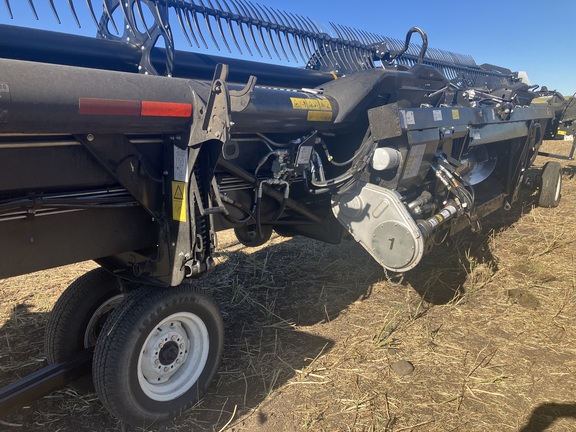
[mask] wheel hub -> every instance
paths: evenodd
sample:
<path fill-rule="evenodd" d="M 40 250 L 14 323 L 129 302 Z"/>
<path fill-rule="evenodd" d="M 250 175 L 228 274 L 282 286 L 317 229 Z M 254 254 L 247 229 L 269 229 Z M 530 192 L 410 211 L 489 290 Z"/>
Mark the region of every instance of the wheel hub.
<path fill-rule="evenodd" d="M 158 327 L 148 340 L 143 350 L 141 360 L 142 372 L 146 380 L 150 383 L 161 383 L 165 382 L 175 373 L 187 359 L 190 343 L 185 330 L 179 322 L 172 321 L 164 323 Z"/>
<path fill-rule="evenodd" d="M 160 363 L 165 366 L 174 363 L 178 357 L 179 353 L 179 348 L 176 342 L 170 341 L 160 350 L 159 355 Z"/>

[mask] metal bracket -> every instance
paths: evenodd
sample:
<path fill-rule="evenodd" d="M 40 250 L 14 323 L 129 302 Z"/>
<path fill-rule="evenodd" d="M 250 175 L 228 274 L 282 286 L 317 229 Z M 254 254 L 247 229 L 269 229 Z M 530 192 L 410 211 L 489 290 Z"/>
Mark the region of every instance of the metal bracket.
<path fill-rule="evenodd" d="M 241 90 L 233 90 L 229 91 L 231 106 L 231 112 L 240 112 L 244 110 L 249 104 L 251 100 L 255 87 L 257 79 L 255 76 L 251 75 L 245 87 Z"/>
<path fill-rule="evenodd" d="M 212 84 L 209 96 L 205 106 L 198 106 L 197 110 L 200 118 L 193 123 L 190 137 L 189 146 L 193 146 L 211 140 L 215 140 L 225 143 L 230 139 L 231 119 L 231 113 L 243 111 L 249 105 L 257 80 L 255 76 L 250 76 L 248 82 L 244 88 L 240 90 L 229 90 L 226 82 L 229 69 L 227 64 L 218 64 L 216 67 Z"/>
<path fill-rule="evenodd" d="M 216 67 L 209 97 L 204 107 L 199 107 L 197 112 L 201 115 L 198 121 L 193 122 L 190 138 L 188 146 L 193 146 L 211 140 L 216 140 L 224 143 L 229 140 L 231 123 L 230 116 L 230 97 L 226 82 L 228 75 L 228 65 L 222 64 L 218 64 Z"/>

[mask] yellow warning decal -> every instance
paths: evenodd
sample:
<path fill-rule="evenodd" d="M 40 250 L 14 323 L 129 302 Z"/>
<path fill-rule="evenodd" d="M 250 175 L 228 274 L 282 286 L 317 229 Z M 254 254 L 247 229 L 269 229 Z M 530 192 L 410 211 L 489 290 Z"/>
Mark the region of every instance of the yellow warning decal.
<path fill-rule="evenodd" d="M 557 134 L 560 135 L 564 136 L 567 135 L 567 131 L 562 130 L 558 130 Z"/>
<path fill-rule="evenodd" d="M 186 222 L 187 220 L 186 187 L 186 183 L 184 182 L 172 181 L 172 214 L 173 220 L 181 222 Z"/>
<path fill-rule="evenodd" d="M 307 120 L 310 121 L 324 122 L 328 122 L 332 120 L 332 112 L 324 111 L 309 111 L 308 113 Z"/>
<path fill-rule="evenodd" d="M 320 109 L 320 110 L 327 111 L 332 111 L 332 107 L 330 101 L 326 99 L 321 99 L 320 101 L 319 99 Z"/>
<path fill-rule="evenodd" d="M 457 109 L 452 109 L 452 114 L 453 120 L 459 120 L 460 118 L 459 110 Z"/>
<path fill-rule="evenodd" d="M 311 110 L 324 111 L 332 111 L 332 107 L 330 101 L 326 99 L 315 99 L 297 98 L 291 97 L 290 99 L 292 103 L 293 109 Z"/>
<path fill-rule="evenodd" d="M 292 97 L 290 98 L 292 103 L 293 109 L 307 109 L 306 99 L 300 98 L 294 98 Z"/>

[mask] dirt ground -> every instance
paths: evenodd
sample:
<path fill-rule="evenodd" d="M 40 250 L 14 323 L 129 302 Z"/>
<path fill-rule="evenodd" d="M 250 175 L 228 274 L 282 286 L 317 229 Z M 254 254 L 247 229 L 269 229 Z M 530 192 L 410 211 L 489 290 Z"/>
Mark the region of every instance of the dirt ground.
<path fill-rule="evenodd" d="M 499 211 L 485 221 L 481 234 L 464 233 L 427 256 L 417 268 L 400 277 L 388 275 L 353 241 L 334 247 L 303 238 L 274 237 L 266 247 L 249 249 L 238 244 L 230 233 L 221 234 L 217 268 L 197 283 L 210 290 L 221 308 L 226 328 L 226 345 L 222 366 L 206 397 L 193 409 L 163 430 L 184 431 L 567 431 L 576 430 L 576 293 L 574 268 L 576 232 L 576 164 L 564 161 L 562 202 L 557 209 L 536 208 L 534 191 L 526 188 L 510 211 Z M 95 266 L 91 262 L 79 264 L 0 281 L 0 386 L 40 368 L 43 363 L 42 332 L 53 303 L 72 280 Z M 0 431 L 137 431 L 121 425 L 106 412 L 94 394 L 78 394 L 69 387 L 45 397 L 20 410 L 0 417 Z M 572 142 L 546 142 L 546 150 L 567 154 Z M 535 166 L 542 166 L 546 159 L 539 157 Z"/>

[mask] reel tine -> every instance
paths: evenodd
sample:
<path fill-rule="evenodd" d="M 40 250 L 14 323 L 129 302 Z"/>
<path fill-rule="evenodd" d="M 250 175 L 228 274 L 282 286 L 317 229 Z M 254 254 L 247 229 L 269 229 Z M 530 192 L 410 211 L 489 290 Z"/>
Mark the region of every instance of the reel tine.
<path fill-rule="evenodd" d="M 205 22 L 206 26 L 211 37 L 217 50 L 220 51 L 222 50 L 220 48 L 213 33 L 209 19 L 209 15 L 205 14 L 204 13 Z"/>
<path fill-rule="evenodd" d="M 308 62 L 314 57 L 316 57 L 315 52 L 316 54 L 316 47 L 314 39 L 310 36 L 314 33 L 311 30 L 303 20 L 301 16 L 294 14 L 294 15 L 301 27 L 307 34 L 303 40 L 307 43 L 303 44 L 308 56 Z"/>
<path fill-rule="evenodd" d="M 251 7 L 247 2 L 246 0 L 237 0 L 242 4 L 243 4 L 248 12 L 245 14 L 248 16 L 255 16 L 262 23 L 262 19 L 260 15 L 253 9 L 251 9 Z M 258 29 L 259 36 L 262 43 L 270 59 L 272 59 L 272 56 L 266 44 L 263 34 L 263 29 L 260 23 L 256 24 L 252 24 Z M 251 31 L 252 33 L 252 26 L 250 26 Z M 252 11 L 252 13 L 249 12 Z"/>
<path fill-rule="evenodd" d="M 361 32 L 364 36 L 367 42 L 367 45 L 371 45 L 372 44 L 376 42 L 371 38 L 369 33 L 365 31 L 361 30 L 360 30 Z"/>
<path fill-rule="evenodd" d="M 11 7 L 9 0 L 5 0 L 5 4 L 9 15 L 10 17 L 10 19 L 14 19 Z"/>
<path fill-rule="evenodd" d="M 310 60 L 311 56 L 310 48 L 308 38 L 306 34 L 301 34 L 298 39 L 300 39 L 300 42 L 307 58 L 304 62 L 305 64 Z M 287 12 L 288 16 L 290 16 L 295 24 L 294 27 L 299 29 L 302 33 L 306 33 L 306 31 L 299 20 L 294 14 Z"/>
<path fill-rule="evenodd" d="M 216 23 L 222 39 L 229 53 L 231 53 L 232 52 L 228 43 L 225 37 L 221 23 L 221 17 L 219 16 L 214 16 L 214 19 Z M 211 1 L 212 0 L 207 0 L 209 5 L 210 5 L 211 9 L 216 10 Z"/>
<path fill-rule="evenodd" d="M 349 46 L 344 46 L 343 44 L 343 50 L 344 54 L 348 61 L 349 67 L 354 70 L 354 65 L 355 63 L 350 49 Z M 338 25 L 334 24 L 340 31 L 341 39 L 342 37 L 343 42 L 347 42 L 349 41 L 349 37 L 347 36 L 345 31 L 342 26 Z"/>
<path fill-rule="evenodd" d="M 204 10 L 203 15 L 205 20 L 205 24 L 212 39 L 217 50 L 220 51 L 222 50 L 220 48 L 213 33 L 211 25 L 209 20 L 209 16 Z M 206 8 L 202 0 L 199 0 L 201 5 L 204 9 L 205 10 Z"/>
<path fill-rule="evenodd" d="M 389 44 L 389 38 L 387 38 L 378 34 L 373 33 L 374 37 L 376 38 L 376 42 L 378 43 L 383 42 L 387 42 L 385 43 Z"/>
<path fill-rule="evenodd" d="M 246 46 L 247 50 L 251 57 L 253 55 L 252 51 L 248 43 L 246 36 L 244 32 L 244 28 L 242 25 L 242 20 L 238 20 L 234 19 L 238 27 L 245 46 Z M 233 0 L 230 0 L 236 11 L 236 15 L 237 15 L 239 19 L 242 14 L 239 9 L 238 7 Z M 261 57 L 262 57 L 262 55 L 259 50 L 259 49 L 254 40 L 254 43 L 259 52 Z M 223 0 L 225 4 L 226 4 L 226 0 Z"/>
<path fill-rule="evenodd" d="M 301 59 L 302 59 L 303 63 L 306 63 L 307 61 L 304 56 L 301 50 L 300 45 L 300 35 L 295 34 L 293 33 L 292 35 L 297 49 Z M 288 24 L 288 27 L 291 27 L 297 30 L 298 30 L 298 26 L 294 23 L 288 15 L 288 14 L 280 10 L 276 11 L 281 14 L 284 18 Z"/>
<path fill-rule="evenodd" d="M 370 33 L 374 39 L 375 43 L 379 43 L 385 41 L 385 38 L 379 35 L 374 33 Z"/>
<path fill-rule="evenodd" d="M 231 34 L 233 41 L 235 44 L 240 54 L 243 54 L 242 50 L 238 42 L 232 26 L 230 16 L 228 16 L 226 19 L 227 24 L 230 35 Z M 222 0 L 226 8 L 229 15 L 231 16 L 232 12 L 229 6 L 225 1 L 226 0 Z M 223 10 L 222 6 L 218 0 L 215 0 L 218 6 L 221 10 Z"/>
<path fill-rule="evenodd" d="M 87 5 L 91 16 L 97 28 L 99 33 L 101 34 L 99 21 L 95 14 L 92 2 L 92 0 L 86 0 Z"/>
<path fill-rule="evenodd" d="M 39 20 L 39 17 L 36 10 L 35 6 L 33 2 L 33 0 L 28 0 L 28 3 L 34 15 L 36 20 Z"/>
<path fill-rule="evenodd" d="M 317 30 L 320 36 L 319 44 L 321 42 L 324 53 L 331 64 L 331 66 L 336 67 L 339 63 L 336 57 L 334 52 L 333 35 L 329 28 L 323 27 L 317 23 L 313 20 L 311 20 Z"/>
<path fill-rule="evenodd" d="M 358 52 L 356 48 L 357 47 L 351 46 L 350 48 L 351 56 L 354 60 L 354 66 L 357 67 L 361 67 L 362 62 L 358 56 Z M 347 36 L 349 41 L 353 43 L 354 41 L 355 43 L 354 36 L 353 34 L 352 34 L 347 26 L 342 26 L 342 28 Z"/>
<path fill-rule="evenodd" d="M 282 59 L 274 43 L 274 41 L 272 37 L 272 31 L 270 27 L 266 27 L 266 31 L 269 40 L 276 55 L 281 62 L 283 60 Z M 255 7 L 255 5 L 248 1 L 246 2 L 251 6 L 253 10 L 256 14 L 260 21 L 265 22 L 270 22 L 270 19 L 268 18 L 264 21 L 264 16 L 260 14 L 256 7 L 257 6 L 260 7 L 257 3 Z"/>
<path fill-rule="evenodd" d="M 324 57 L 320 55 L 323 47 L 319 44 L 318 38 L 310 38 L 315 46 L 316 55 L 321 63 L 323 62 L 326 67 L 330 67 Z M 309 25 L 309 30 L 311 34 L 317 34 L 321 32 L 321 31 L 315 24 L 312 20 L 305 16 L 300 16 L 306 25 L 307 22 Z"/>
<path fill-rule="evenodd" d="M 357 41 L 363 44 L 365 44 L 365 43 L 360 35 L 354 28 L 350 27 L 348 27 L 349 30 L 356 40 Z"/>
<path fill-rule="evenodd" d="M 192 27 L 192 23 L 190 19 L 189 11 L 185 8 L 182 12 L 182 13 L 185 19 L 185 21 L 191 36 L 193 38 L 197 48 L 201 48 L 200 47 L 199 43 L 195 35 Z"/>
<path fill-rule="evenodd" d="M 294 59 L 295 62 L 298 63 L 298 60 L 291 45 L 288 32 L 287 33 L 286 28 L 290 26 L 289 25 L 287 26 L 284 22 L 281 15 L 280 16 L 279 10 L 275 10 L 271 7 L 270 6 L 271 12 L 275 14 L 277 20 L 283 28 L 282 33 L 285 39 L 291 54 Z"/>
<path fill-rule="evenodd" d="M 191 16 L 194 22 L 194 24 L 201 40 L 203 44 L 206 49 L 210 49 L 209 48 L 201 31 L 197 17 L 197 11 L 187 10 L 187 15 Z"/>
<path fill-rule="evenodd" d="M 108 6 L 108 2 L 109 1 L 105 0 L 103 2 L 103 8 L 104 12 L 108 18 L 112 25 L 117 35 L 119 35 L 119 31 L 114 19 Z M 158 5 L 155 6 L 158 8 Z"/>
<path fill-rule="evenodd" d="M 75 7 L 73 3 L 73 0 L 68 0 L 68 4 L 72 14 L 78 26 L 78 28 L 81 28 L 81 24 L 78 16 L 76 12 Z"/>
<path fill-rule="evenodd" d="M 290 62 L 289 58 L 284 48 L 282 41 L 280 37 L 280 32 L 278 28 L 279 23 L 276 19 L 276 18 L 272 12 L 264 5 L 264 9 L 270 13 L 270 15 L 263 11 L 264 12 L 267 19 L 271 22 L 276 25 L 275 31 L 276 35 L 276 37 L 280 45 L 282 53 L 283 53 L 285 58 L 286 58 L 287 62 Z"/>
<path fill-rule="evenodd" d="M 342 61 L 343 64 L 348 68 L 352 67 L 351 66 L 346 57 L 346 50 L 344 50 L 344 59 L 342 56 L 342 47 L 343 47 L 342 43 L 338 42 L 337 45 L 338 50 L 337 51 L 338 55 Z M 338 37 L 342 42 L 345 40 L 343 36 L 336 25 L 330 21 L 329 25 L 330 24 L 336 33 Z"/>
<path fill-rule="evenodd" d="M 53 0 L 49 0 L 49 4 L 55 16 L 58 23 L 59 24 L 61 24 L 61 21 L 55 6 Z"/>
<path fill-rule="evenodd" d="M 250 34 L 252 40 L 261 57 L 264 57 L 260 49 L 255 37 L 254 32 L 254 24 L 250 23 L 246 24 Z M 247 10 L 247 5 L 243 4 L 242 0 L 237 0 L 240 8 L 242 11 L 243 16 L 249 17 L 250 13 Z M 261 32 L 259 30 L 260 38 L 270 59 L 272 58 L 269 52 L 267 47 L 264 42 Z"/>
<path fill-rule="evenodd" d="M 359 34 L 362 39 L 364 43 L 364 45 L 369 46 L 371 43 L 365 32 L 359 29 L 355 29 L 355 31 Z"/>
<path fill-rule="evenodd" d="M 188 34 L 183 18 L 183 13 L 181 9 L 180 8 L 176 8 L 176 13 L 179 24 L 186 39 L 188 43 L 191 47 L 193 46 L 192 42 Z"/>
<path fill-rule="evenodd" d="M 150 39 L 152 38 L 150 31 L 145 19 L 140 0 L 136 0 L 135 2 L 138 15 L 142 23 L 143 24 L 147 34 Z"/>

